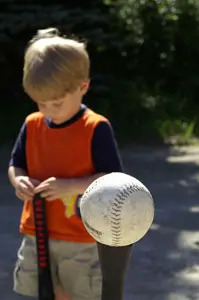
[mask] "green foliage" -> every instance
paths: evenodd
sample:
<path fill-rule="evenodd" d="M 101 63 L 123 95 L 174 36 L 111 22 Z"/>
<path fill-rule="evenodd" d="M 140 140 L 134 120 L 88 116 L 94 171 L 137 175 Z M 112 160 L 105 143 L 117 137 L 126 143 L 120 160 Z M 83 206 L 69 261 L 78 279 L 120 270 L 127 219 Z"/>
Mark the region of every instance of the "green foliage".
<path fill-rule="evenodd" d="M 16 127 L 21 123 L 25 114 L 29 112 L 31 106 L 26 105 L 27 99 L 22 91 L 21 84 L 24 48 L 29 40 L 38 28 L 57 26 L 65 35 L 73 36 L 86 41 L 91 58 L 92 66 L 91 73 L 92 87 L 85 101 L 93 108 L 110 118 L 118 135 L 122 140 L 147 141 L 163 141 L 176 134 L 180 135 L 185 142 L 195 135 L 199 135 L 199 123 L 197 118 L 199 89 L 199 74 L 198 70 L 199 60 L 199 5 L 197 0 L 128 0 L 66 1 L 50 1 L 47 6 L 44 1 L 27 0 L 26 4 L 21 4 L 16 0 L 12 0 L 0 10 L 0 67 L 3 73 L 0 85 L 3 107 L 1 121 L 11 111 L 14 120 L 6 134 L 15 134 Z"/>

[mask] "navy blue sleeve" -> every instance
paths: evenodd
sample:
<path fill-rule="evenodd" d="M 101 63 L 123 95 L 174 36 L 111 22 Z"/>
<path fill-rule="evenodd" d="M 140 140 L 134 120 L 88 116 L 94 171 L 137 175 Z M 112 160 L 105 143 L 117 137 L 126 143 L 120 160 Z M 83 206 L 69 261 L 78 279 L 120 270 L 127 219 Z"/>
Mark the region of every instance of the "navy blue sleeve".
<path fill-rule="evenodd" d="M 9 166 L 12 166 L 21 168 L 25 170 L 27 170 L 26 157 L 26 153 L 25 149 L 26 145 L 26 124 L 25 121 L 21 128 L 18 136 L 15 143 L 12 151 L 11 156 L 9 163 Z"/>
<path fill-rule="evenodd" d="M 110 124 L 106 122 L 100 122 L 98 126 L 96 127 L 93 135 L 92 144 L 92 156 L 95 169 L 97 173 L 100 172 L 108 173 L 115 172 L 123 172 L 123 168 L 118 148 L 116 140 L 114 136 L 113 130 Z"/>

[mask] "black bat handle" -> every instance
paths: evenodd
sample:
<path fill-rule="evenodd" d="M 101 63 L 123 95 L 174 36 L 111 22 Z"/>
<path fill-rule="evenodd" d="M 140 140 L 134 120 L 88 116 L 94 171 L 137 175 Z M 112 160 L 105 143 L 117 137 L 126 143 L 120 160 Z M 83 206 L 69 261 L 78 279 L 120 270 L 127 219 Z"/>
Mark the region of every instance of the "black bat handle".
<path fill-rule="evenodd" d="M 123 294 L 125 275 L 130 256 L 132 245 L 120 247 L 115 247 L 107 246 L 97 242 L 99 258 L 102 274 L 102 293 L 101 300 L 123 300 Z"/>
<path fill-rule="evenodd" d="M 39 195 L 41 194 L 36 194 L 33 199 L 33 205 L 35 225 L 36 239 L 37 250 L 38 266 L 38 288 L 39 300 L 55 300 L 51 274 L 49 256 L 48 239 L 48 235 L 46 215 L 46 200 Z"/>

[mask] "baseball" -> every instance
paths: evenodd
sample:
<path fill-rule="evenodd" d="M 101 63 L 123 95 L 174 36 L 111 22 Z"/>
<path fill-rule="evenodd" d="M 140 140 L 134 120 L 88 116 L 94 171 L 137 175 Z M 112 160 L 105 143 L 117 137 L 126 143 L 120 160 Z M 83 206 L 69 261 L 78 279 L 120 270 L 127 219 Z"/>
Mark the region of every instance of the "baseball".
<path fill-rule="evenodd" d="M 80 201 L 80 209 L 82 220 L 87 230 L 96 241 L 109 246 L 126 246 L 136 242 L 142 238 L 147 233 L 151 226 L 154 218 L 154 203 L 150 191 L 138 180 L 128 174 L 114 172 L 103 176 L 94 181 L 86 190 Z"/>

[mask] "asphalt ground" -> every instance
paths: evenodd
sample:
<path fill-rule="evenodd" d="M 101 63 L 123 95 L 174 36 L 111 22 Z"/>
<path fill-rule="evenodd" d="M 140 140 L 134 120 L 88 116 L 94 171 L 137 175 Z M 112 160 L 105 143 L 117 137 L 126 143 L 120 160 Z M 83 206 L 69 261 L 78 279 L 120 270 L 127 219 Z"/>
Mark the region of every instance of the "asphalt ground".
<path fill-rule="evenodd" d="M 194 300 L 199 299 L 199 258 L 198 254 L 199 250 L 199 203 L 198 199 L 199 191 L 199 147 L 184 147 L 178 148 L 133 146 L 133 145 L 121 150 L 125 168 L 125 172 L 135 177 L 144 183 L 152 193 L 155 204 L 155 217 L 153 225 L 147 235 L 133 246 L 131 258 L 126 276 L 124 298 L 126 300 Z M 7 300 L 32 299 L 17 295 L 12 290 L 13 281 L 12 276 L 13 269 L 16 259 L 16 254 L 22 238 L 18 232 L 19 221 L 21 212 L 22 204 L 15 196 L 7 178 L 7 165 L 10 153 L 10 145 L 3 145 L 0 150 L 0 300 Z"/>

